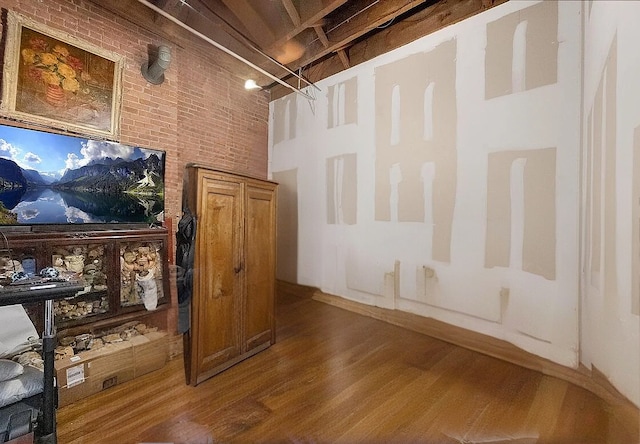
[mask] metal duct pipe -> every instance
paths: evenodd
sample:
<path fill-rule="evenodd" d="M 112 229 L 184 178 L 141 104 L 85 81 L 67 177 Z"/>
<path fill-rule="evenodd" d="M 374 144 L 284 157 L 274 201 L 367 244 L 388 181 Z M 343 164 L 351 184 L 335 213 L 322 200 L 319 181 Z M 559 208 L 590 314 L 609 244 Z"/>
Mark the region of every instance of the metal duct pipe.
<path fill-rule="evenodd" d="M 310 100 L 315 100 L 315 98 L 304 92 L 285 82 L 276 76 L 268 72 L 237 54 L 198 31 L 188 26 L 163 10 L 146 0 L 138 0 L 138 2 L 146 6 L 184 29 L 206 41 L 215 47 L 242 62 L 266 76 Z"/>
<path fill-rule="evenodd" d="M 164 45 L 158 46 L 158 52 L 156 61 L 151 65 L 142 63 L 141 71 L 144 78 L 151 84 L 158 85 L 164 81 L 164 71 L 169 67 L 171 60 L 171 52 L 170 47 Z"/>

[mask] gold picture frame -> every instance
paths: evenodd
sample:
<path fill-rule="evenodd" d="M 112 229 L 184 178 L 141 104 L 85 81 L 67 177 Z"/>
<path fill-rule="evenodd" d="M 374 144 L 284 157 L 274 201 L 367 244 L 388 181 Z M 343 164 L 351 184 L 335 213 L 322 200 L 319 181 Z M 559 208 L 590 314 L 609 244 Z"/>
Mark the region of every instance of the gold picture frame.
<path fill-rule="evenodd" d="M 123 57 L 62 32 L 36 22 L 12 11 L 8 11 L 4 67 L 2 83 L 2 100 L 0 111 L 5 117 L 30 122 L 77 133 L 94 135 L 113 140 L 119 138 L 120 122 L 120 110 L 122 87 Z"/>

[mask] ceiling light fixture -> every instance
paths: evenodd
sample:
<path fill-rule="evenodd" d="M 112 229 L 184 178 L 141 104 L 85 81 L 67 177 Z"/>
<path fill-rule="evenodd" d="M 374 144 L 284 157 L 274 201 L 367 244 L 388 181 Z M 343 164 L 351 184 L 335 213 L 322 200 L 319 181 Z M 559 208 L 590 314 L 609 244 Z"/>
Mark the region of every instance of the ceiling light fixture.
<path fill-rule="evenodd" d="M 222 45 L 196 30 L 188 26 L 165 11 L 146 0 L 138 0 L 138 2 L 146 6 L 184 29 L 206 41 L 215 47 L 228 54 L 275 81 L 310 100 L 315 100 L 315 98 L 298 88 L 289 84 L 278 77 L 268 72 Z"/>
<path fill-rule="evenodd" d="M 298 79 L 298 89 L 301 89 L 300 84 L 301 81 L 314 88 L 319 91 L 321 91 L 321 89 L 300 74 L 298 74 L 290 69 L 281 61 L 269 55 L 260 49 L 259 45 L 249 38 L 223 17 L 213 8 L 205 3 L 201 3 L 204 8 L 205 8 L 228 28 L 232 30 L 235 35 L 248 47 L 289 73 Z M 290 51 L 300 50 L 304 52 L 304 47 L 295 41 L 289 41 L 282 44 L 285 48 L 289 46 L 284 52 L 284 54 Z M 199 10 L 188 4 L 186 0 L 181 0 L 181 2 L 204 19 L 212 23 L 211 19 L 205 15 Z"/>

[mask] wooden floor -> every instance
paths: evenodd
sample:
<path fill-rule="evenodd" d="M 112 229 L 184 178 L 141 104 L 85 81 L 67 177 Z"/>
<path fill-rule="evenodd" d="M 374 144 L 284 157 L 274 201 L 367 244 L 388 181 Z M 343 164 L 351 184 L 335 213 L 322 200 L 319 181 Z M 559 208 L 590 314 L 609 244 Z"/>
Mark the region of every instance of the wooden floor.
<path fill-rule="evenodd" d="M 555 444 L 612 443 L 639 443 L 637 425 L 622 424 L 608 405 L 589 392 L 560 380 L 319 302 L 284 295 L 278 303 L 278 342 L 267 350 L 195 387 L 185 386 L 181 360 L 173 360 L 163 369 L 58 410 L 58 443 L 216 443 L 220 442 L 362 443 L 551 443 Z"/>

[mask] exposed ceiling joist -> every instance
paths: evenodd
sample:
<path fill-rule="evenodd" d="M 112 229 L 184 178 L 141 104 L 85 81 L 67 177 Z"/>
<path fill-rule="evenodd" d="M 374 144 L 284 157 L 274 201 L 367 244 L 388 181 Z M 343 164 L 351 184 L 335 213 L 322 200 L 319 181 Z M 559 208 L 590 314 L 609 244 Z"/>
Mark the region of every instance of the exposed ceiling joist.
<path fill-rule="evenodd" d="M 235 0 L 147 0 L 164 13 L 168 14 L 184 26 L 218 43 L 249 61 L 258 68 L 254 70 L 234 63 L 226 58 L 219 60 L 241 78 L 255 80 L 258 85 L 271 89 L 272 99 L 287 94 L 302 81 L 296 78 L 304 71 L 304 81 L 314 82 L 356 65 L 456 22 L 502 3 L 508 0 Z M 137 0 L 89 0 L 97 5 L 109 10 L 165 39 L 187 45 L 189 37 L 160 14 L 136 6 Z M 280 85 L 281 80 L 289 86 Z"/>
<path fill-rule="evenodd" d="M 301 23 L 301 19 L 299 14 L 295 6 L 292 2 L 291 0 L 281 0 L 281 1 L 287 12 L 292 21 L 292 22 L 295 27 L 299 27 Z"/>
<path fill-rule="evenodd" d="M 366 61 L 446 27 L 505 2 L 508 0 L 463 0 L 451 1 L 443 0 L 436 2 L 424 3 L 423 7 L 413 14 L 407 14 L 400 16 L 389 26 L 377 30 L 377 32 L 353 42 L 349 48 L 349 66 L 355 66 Z M 322 79 L 335 74 L 345 69 L 342 58 L 337 51 L 335 54 L 329 54 L 324 58 L 308 65 L 304 72 L 305 78 L 314 83 Z M 276 85 L 271 85 L 272 100 L 281 97 L 288 93 Z"/>
<path fill-rule="evenodd" d="M 297 11 L 300 18 L 299 24 L 280 35 L 273 44 L 278 45 L 294 38 L 308 29 L 322 23 L 326 17 L 348 1 L 346 0 L 334 0 L 330 1 L 326 0 L 302 0 L 300 5 L 300 9 Z"/>
<path fill-rule="evenodd" d="M 418 0 L 408 3 L 404 0 L 384 0 L 376 3 L 361 13 L 329 30 L 325 30 L 329 42 L 328 46 L 324 46 L 321 41 L 314 42 L 308 47 L 303 59 L 297 63 L 301 66 L 306 66 L 322 58 L 327 55 L 347 47 L 353 42 L 369 33 L 377 28 L 386 24 L 395 19 L 412 8 L 426 2 L 428 0 Z"/>
<path fill-rule="evenodd" d="M 262 42 L 273 42 L 276 37 L 271 27 L 264 21 L 259 13 L 245 0 L 222 0 L 222 3 L 237 17 L 242 18 L 242 22 L 248 30 L 249 35 L 245 35 L 253 41 Z M 247 27 L 247 23 L 252 25 Z"/>

